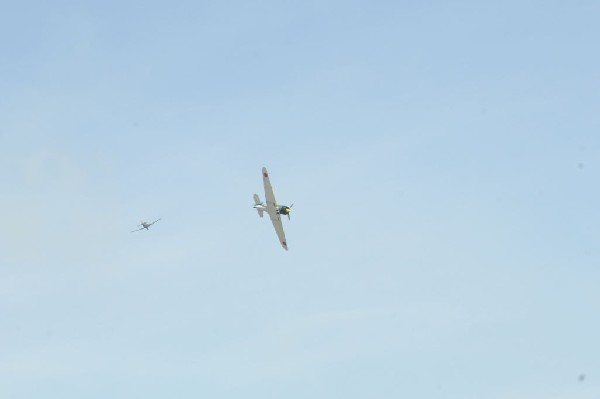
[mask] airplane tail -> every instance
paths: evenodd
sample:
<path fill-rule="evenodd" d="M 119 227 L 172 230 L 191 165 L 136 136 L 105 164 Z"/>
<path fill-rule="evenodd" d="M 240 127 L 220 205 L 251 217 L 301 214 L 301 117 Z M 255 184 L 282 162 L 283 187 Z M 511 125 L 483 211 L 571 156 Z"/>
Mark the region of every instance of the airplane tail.
<path fill-rule="evenodd" d="M 256 194 L 254 194 L 254 199 L 255 205 L 262 205 L 262 203 L 260 200 L 259 196 Z M 257 208 L 256 208 L 258 213 L 261 218 L 263 217 L 263 209 Z"/>

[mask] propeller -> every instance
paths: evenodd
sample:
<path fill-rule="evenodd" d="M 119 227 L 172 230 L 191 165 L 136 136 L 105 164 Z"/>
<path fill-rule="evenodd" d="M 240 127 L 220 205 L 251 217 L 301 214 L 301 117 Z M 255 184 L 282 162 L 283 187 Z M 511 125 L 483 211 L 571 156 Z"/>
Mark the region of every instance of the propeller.
<path fill-rule="evenodd" d="M 290 216 L 290 212 L 288 210 L 287 216 L 289 221 L 290 220 L 291 220 Z M 290 211 L 291 211 L 292 206 L 293 208 L 293 202 L 289 207 Z"/>

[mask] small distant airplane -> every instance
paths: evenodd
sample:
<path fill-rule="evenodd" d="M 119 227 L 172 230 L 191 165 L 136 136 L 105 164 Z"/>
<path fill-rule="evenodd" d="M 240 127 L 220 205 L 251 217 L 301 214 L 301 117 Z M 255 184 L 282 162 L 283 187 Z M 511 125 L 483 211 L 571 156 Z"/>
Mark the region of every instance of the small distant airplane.
<path fill-rule="evenodd" d="M 290 214 L 293 204 L 288 207 L 284 205 L 279 206 L 276 201 L 267 170 L 264 166 L 262 169 L 263 180 L 266 200 L 266 205 L 260 201 L 259 195 L 254 194 L 254 199 L 255 205 L 252 207 L 257 210 L 258 214 L 262 218 L 265 211 L 268 213 L 275 229 L 280 242 L 283 248 L 287 251 L 288 249 L 282 222 L 280 215 L 287 215 L 290 221 Z"/>
<path fill-rule="evenodd" d="M 149 230 L 149 227 L 162 219 L 160 218 L 150 223 L 145 222 L 143 221 L 138 225 L 139 229 L 131 231 L 132 232 L 136 232 L 144 229 Z"/>

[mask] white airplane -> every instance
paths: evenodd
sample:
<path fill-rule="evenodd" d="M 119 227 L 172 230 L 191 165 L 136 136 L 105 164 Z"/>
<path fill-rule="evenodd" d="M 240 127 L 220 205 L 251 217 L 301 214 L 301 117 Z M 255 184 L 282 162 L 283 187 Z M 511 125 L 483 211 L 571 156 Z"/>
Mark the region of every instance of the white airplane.
<path fill-rule="evenodd" d="M 145 222 L 143 221 L 138 225 L 139 229 L 131 231 L 132 232 L 136 232 L 144 229 L 149 230 L 149 227 L 162 219 L 160 218 L 150 223 Z"/>
<path fill-rule="evenodd" d="M 278 205 L 276 201 L 270 181 L 268 172 L 264 166 L 262 170 L 266 201 L 266 205 L 260 201 L 259 195 L 254 194 L 254 198 L 255 204 L 253 208 L 256 209 L 260 217 L 263 218 L 263 212 L 267 212 L 269 215 L 277 234 L 282 247 L 287 251 L 288 249 L 282 222 L 280 215 L 287 215 L 289 220 L 292 206 Z"/>

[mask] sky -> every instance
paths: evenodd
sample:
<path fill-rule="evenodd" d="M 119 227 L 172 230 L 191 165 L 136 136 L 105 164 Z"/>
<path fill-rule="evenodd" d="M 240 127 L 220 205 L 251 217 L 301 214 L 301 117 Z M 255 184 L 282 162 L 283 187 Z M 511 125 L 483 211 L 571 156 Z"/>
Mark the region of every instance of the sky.
<path fill-rule="evenodd" d="M 600 56 L 598 52 L 600 3 L 596 1 L 270 1 L 57 1 L 0 2 L 0 398 L 139 398 L 441 398 L 597 398 L 600 394 L 599 248 L 600 224 Z M 282 250 L 269 219 L 260 219 L 252 208 L 254 192 L 264 198 L 261 167 L 268 167 L 278 202 L 293 206 L 291 220 L 283 219 L 290 251 Z M 146 232 L 130 233 L 141 220 L 163 219 Z"/>

